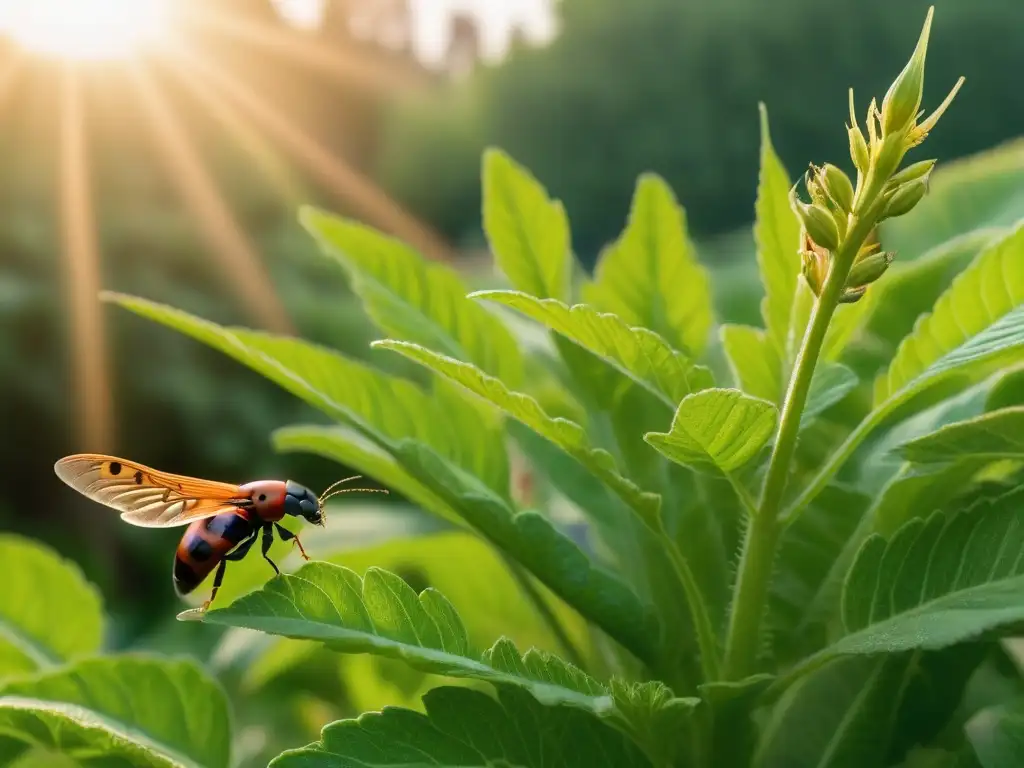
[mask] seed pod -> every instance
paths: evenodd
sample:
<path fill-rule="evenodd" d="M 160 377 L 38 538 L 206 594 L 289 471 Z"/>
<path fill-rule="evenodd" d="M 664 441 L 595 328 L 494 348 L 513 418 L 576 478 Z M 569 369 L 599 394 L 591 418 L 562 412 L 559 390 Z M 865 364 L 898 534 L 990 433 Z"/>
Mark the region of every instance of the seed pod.
<path fill-rule="evenodd" d="M 856 125 L 848 129 L 850 152 L 851 159 L 857 169 L 862 173 L 866 173 L 870 162 L 870 157 L 868 148 L 865 137 L 858 126 Z"/>
<path fill-rule="evenodd" d="M 897 217 L 905 214 L 914 208 L 924 196 L 927 190 L 927 182 L 921 179 L 906 183 L 893 192 L 882 212 L 880 219 Z"/>
<path fill-rule="evenodd" d="M 844 212 L 850 212 L 853 207 L 854 189 L 850 180 L 842 170 L 831 164 L 826 164 L 819 173 L 820 181 L 831 200 Z"/>
<path fill-rule="evenodd" d="M 863 297 L 867 290 L 867 285 L 854 288 L 845 289 L 838 299 L 839 303 L 855 303 Z"/>
<path fill-rule="evenodd" d="M 798 198 L 795 185 L 790 194 L 791 207 L 803 224 L 805 230 L 812 240 L 818 245 L 829 251 L 835 250 L 839 243 L 839 235 L 837 226 L 828 210 L 818 205 L 807 205 Z"/>
<path fill-rule="evenodd" d="M 882 103 L 882 130 L 885 135 L 898 134 L 902 137 L 906 130 L 912 127 L 916 119 L 922 100 L 925 61 L 933 14 L 933 9 L 929 9 L 919 40 L 911 57 L 904 69 L 890 87 Z"/>
<path fill-rule="evenodd" d="M 894 259 L 894 254 L 886 252 L 882 252 L 869 255 L 855 263 L 849 273 L 845 284 L 846 288 L 855 288 L 868 285 L 874 282 L 884 274 Z"/>
<path fill-rule="evenodd" d="M 874 163 L 875 173 L 882 178 L 889 179 L 895 172 L 901 162 L 906 150 L 904 138 L 901 134 L 888 134 L 880 145 L 875 156 Z"/>
<path fill-rule="evenodd" d="M 918 162 L 910 165 L 895 174 L 889 181 L 889 187 L 893 189 L 907 182 L 922 178 L 927 179 L 937 160 L 932 159 Z"/>

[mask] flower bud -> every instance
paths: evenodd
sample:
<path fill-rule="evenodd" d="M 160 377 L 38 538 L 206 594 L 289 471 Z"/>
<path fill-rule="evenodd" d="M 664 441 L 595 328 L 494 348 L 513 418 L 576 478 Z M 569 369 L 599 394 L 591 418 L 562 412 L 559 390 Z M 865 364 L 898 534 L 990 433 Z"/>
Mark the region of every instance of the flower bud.
<path fill-rule="evenodd" d="M 804 226 L 807 233 L 815 243 L 829 251 L 835 250 L 839 244 L 839 233 L 836 224 L 828 210 L 818 205 L 807 205 L 798 199 L 795 186 L 790 195 L 791 206 Z"/>
<path fill-rule="evenodd" d="M 920 179 L 905 184 L 894 191 L 884 207 L 880 219 L 893 218 L 905 214 L 914 208 L 924 196 L 927 190 L 927 181 Z"/>
<path fill-rule="evenodd" d="M 831 200 L 835 202 L 839 209 L 847 213 L 851 211 L 853 207 L 854 190 L 851 181 L 841 169 L 831 164 L 826 164 L 819 173 L 823 185 Z"/>
<path fill-rule="evenodd" d="M 910 165 L 897 173 L 890 179 L 888 186 L 892 189 L 896 188 L 907 182 L 922 178 L 927 179 L 937 160 L 932 159 L 918 162 Z"/>
<path fill-rule="evenodd" d="M 805 249 L 801 251 L 802 267 L 802 273 L 815 296 L 820 296 L 828 273 L 829 262 L 828 253 L 815 245 L 805 233 Z"/>
<path fill-rule="evenodd" d="M 857 169 L 862 173 L 866 173 L 869 165 L 869 153 L 867 144 L 864 135 L 858 126 L 856 125 L 848 129 L 851 159 Z"/>
<path fill-rule="evenodd" d="M 886 252 L 880 252 L 869 255 L 855 263 L 849 273 L 845 284 L 846 288 L 855 288 L 869 285 L 882 276 L 891 264 L 894 258 L 894 254 Z"/>
<path fill-rule="evenodd" d="M 889 179 L 896 171 L 906 151 L 903 135 L 898 134 L 888 134 L 879 145 L 874 161 L 875 174 L 884 179 Z"/>
<path fill-rule="evenodd" d="M 863 297 L 867 290 L 867 285 L 854 288 L 848 288 L 843 291 L 839 298 L 839 303 L 855 303 Z"/>
<path fill-rule="evenodd" d="M 924 25 L 916 47 L 906 66 L 890 87 L 882 102 L 882 131 L 884 135 L 898 134 L 902 136 L 915 123 L 922 100 L 925 61 L 934 8 L 929 8 Z"/>

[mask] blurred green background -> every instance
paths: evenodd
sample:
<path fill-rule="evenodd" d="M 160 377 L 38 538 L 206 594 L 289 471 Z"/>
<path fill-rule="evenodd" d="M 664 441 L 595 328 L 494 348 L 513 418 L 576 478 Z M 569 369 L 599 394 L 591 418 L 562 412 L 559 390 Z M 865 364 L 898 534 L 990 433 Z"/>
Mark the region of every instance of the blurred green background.
<path fill-rule="evenodd" d="M 109 445 L 94 446 L 82 430 L 75 351 L 82 343 L 70 297 L 82 286 L 80 251 L 67 248 L 68 121 L 84 142 L 98 285 L 168 303 L 219 322 L 274 327 L 274 307 L 281 302 L 293 332 L 382 366 L 393 362 L 367 348 L 376 333 L 350 295 L 339 267 L 322 257 L 295 221 L 299 203 L 315 203 L 400 234 L 415 230 L 435 256 L 452 258 L 479 285 L 492 279 L 480 227 L 480 153 L 497 144 L 530 169 L 569 210 L 576 254 L 587 267 L 623 226 L 637 174 L 651 169 L 668 179 L 682 202 L 705 263 L 714 270 L 720 319 L 758 323 L 756 274 L 750 230 L 758 167 L 757 103 L 767 104 L 775 145 L 794 179 L 808 163 L 846 159 L 847 88 L 854 87 L 860 117 L 905 63 L 929 4 L 927 0 L 774 0 L 549 0 L 338 0 L 321 4 L 264 0 L 172 0 L 176 47 L 134 60 L 72 64 L 25 50 L 15 38 L 0 43 L 0 422 L 3 426 L 0 527 L 42 539 L 80 565 L 104 593 L 121 644 L 160 637 L 179 607 L 170 585 L 170 565 L 178 532 L 133 529 L 58 483 L 51 466 L 63 454 L 103 449 L 170 471 L 230 481 L 287 476 L 318 489 L 337 478 L 337 468 L 323 460 L 273 453 L 267 436 L 278 426 L 320 418 L 271 385 L 212 350 L 89 299 L 104 321 L 106 344 L 85 351 L 106 360 L 111 409 Z M 1024 107 L 1016 80 L 1024 68 L 1024 4 L 1018 0 L 937 0 L 924 103 L 933 108 L 961 73 L 968 82 L 926 148 L 946 166 L 927 202 L 888 236 L 904 259 L 914 258 L 950 236 L 1024 216 L 1024 152 L 1018 143 L 959 165 L 946 162 L 987 151 L 1024 133 Z M 70 118 L 69 77 L 81 98 Z M 319 11 L 305 27 L 295 20 L 311 8 Z M 372 517 L 344 530 L 375 529 Z"/>

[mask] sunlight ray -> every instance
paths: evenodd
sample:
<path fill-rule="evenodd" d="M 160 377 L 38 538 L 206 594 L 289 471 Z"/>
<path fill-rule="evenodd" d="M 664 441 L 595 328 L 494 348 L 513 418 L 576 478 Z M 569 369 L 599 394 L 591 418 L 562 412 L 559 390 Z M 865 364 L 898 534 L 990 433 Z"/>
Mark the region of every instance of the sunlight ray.
<path fill-rule="evenodd" d="M 101 289 L 98 238 L 96 230 L 90 181 L 89 156 L 82 75 L 72 64 L 62 67 L 61 83 L 59 188 L 60 196 L 62 249 L 65 258 L 75 411 L 80 444 L 96 452 L 113 450 L 114 428 L 113 396 L 109 377 L 107 344 L 101 307 L 98 296 Z"/>
<path fill-rule="evenodd" d="M 161 68 L 161 72 L 172 75 L 191 94 L 225 131 L 233 142 L 237 144 L 245 155 L 253 160 L 290 210 L 296 208 L 308 199 L 308 194 L 294 170 L 277 149 L 219 97 L 207 83 L 188 75 L 181 66 L 171 65 Z"/>
<path fill-rule="evenodd" d="M 245 309 L 261 326 L 279 333 L 294 333 L 294 327 L 255 249 L 236 220 L 173 110 L 143 64 L 139 63 L 130 69 L 137 94 L 150 120 L 153 136 L 167 171 L 224 271 L 227 284 L 234 290 Z"/>
<path fill-rule="evenodd" d="M 201 78 L 228 98 L 250 118 L 255 125 L 271 137 L 337 198 L 368 223 L 401 239 L 420 249 L 427 257 L 450 262 L 456 255 L 454 249 L 434 231 L 406 211 L 370 179 L 336 156 L 278 112 L 256 93 L 201 55 L 183 46 L 175 48 L 176 58 L 187 65 L 194 76 Z"/>
<path fill-rule="evenodd" d="M 192 5 L 183 15 L 182 22 L 251 44 L 267 52 L 279 55 L 312 70 L 320 71 L 368 90 L 379 91 L 411 89 L 422 85 L 429 75 L 425 72 L 398 61 L 392 62 L 383 57 L 371 59 L 356 49 L 349 50 L 337 45 L 329 45 L 316 37 L 314 33 L 296 31 L 288 33 L 254 20 L 231 17 L 210 8 L 199 9 Z"/>

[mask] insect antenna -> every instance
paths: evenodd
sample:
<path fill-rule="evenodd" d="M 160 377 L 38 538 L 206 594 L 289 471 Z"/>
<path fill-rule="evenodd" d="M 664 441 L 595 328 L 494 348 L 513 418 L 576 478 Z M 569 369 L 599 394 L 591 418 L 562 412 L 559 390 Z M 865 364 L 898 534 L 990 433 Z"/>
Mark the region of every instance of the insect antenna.
<path fill-rule="evenodd" d="M 343 493 L 356 492 L 371 492 L 388 494 L 389 490 L 383 489 L 361 488 L 339 488 L 339 486 L 362 477 L 357 475 L 340 480 L 330 485 L 319 497 L 318 502 L 321 506 L 322 520 L 321 525 L 325 524 L 326 516 L 324 508 L 324 504 L 329 498 Z"/>

